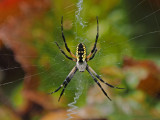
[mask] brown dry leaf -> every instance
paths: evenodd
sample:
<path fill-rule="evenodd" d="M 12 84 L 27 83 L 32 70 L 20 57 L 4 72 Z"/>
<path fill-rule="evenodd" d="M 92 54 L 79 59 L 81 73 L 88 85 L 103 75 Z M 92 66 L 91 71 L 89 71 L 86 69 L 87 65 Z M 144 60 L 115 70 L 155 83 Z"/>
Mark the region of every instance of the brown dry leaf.
<path fill-rule="evenodd" d="M 66 110 L 58 110 L 56 111 L 50 112 L 41 118 L 41 120 L 64 120 L 68 118 L 67 114 L 68 114 Z M 83 119 L 79 119 L 81 118 L 76 115 L 72 115 L 73 118 L 70 120 L 81 120 Z"/>
<path fill-rule="evenodd" d="M 35 91 L 31 91 L 27 90 L 28 91 L 23 91 L 24 97 L 29 100 L 42 106 L 44 109 L 49 110 L 53 109 L 53 102 L 52 98 L 48 95 L 48 96 L 44 93 L 39 92 Z M 56 103 L 55 106 L 57 106 Z"/>
<path fill-rule="evenodd" d="M 90 106 L 83 108 L 77 112 L 80 114 L 76 115 L 72 114 L 71 116 L 72 116 L 71 120 L 107 120 L 107 119 L 99 117 L 99 118 L 97 117 L 98 111 L 99 110 L 94 109 L 92 106 L 88 107 Z M 70 117 L 66 115 L 69 113 L 65 111 L 67 110 L 58 110 L 56 111 L 50 112 L 44 116 L 39 120 L 64 120 Z"/>
<path fill-rule="evenodd" d="M 140 70 L 145 70 L 145 75 L 144 73 L 143 77 L 139 77 L 140 79 L 139 83 L 137 87 L 139 89 L 145 92 L 151 96 L 158 98 L 160 98 L 160 68 L 153 62 L 149 60 L 135 60 L 131 58 L 127 57 L 125 57 L 124 60 L 124 67 L 123 65 L 124 70 L 130 69 L 130 70 L 132 69 L 133 71 L 133 68 L 137 70 L 136 71 L 140 73 L 142 71 Z M 135 75 L 137 75 L 136 73 Z"/>
<path fill-rule="evenodd" d="M 5 46 L 13 51 L 16 61 L 20 63 L 22 67 L 25 72 L 24 83 L 24 90 L 23 94 L 26 102 L 22 107 L 24 109 L 20 111 L 21 116 L 29 119 L 30 115 L 33 114 L 32 111 L 35 112 L 37 111 L 33 108 L 38 106 L 42 110 L 46 109 L 50 109 L 54 106 L 51 102 L 52 100 L 49 96 L 39 92 L 37 92 L 37 89 L 39 85 L 39 77 L 37 76 L 29 76 L 31 75 L 37 74 L 37 69 L 33 63 L 34 59 L 34 57 L 20 57 L 23 56 L 37 56 L 37 53 L 35 47 L 30 43 L 32 43 L 31 32 L 29 31 L 31 27 L 35 20 L 35 19 L 39 19 L 37 18 L 44 15 L 42 14 L 50 8 L 49 2 L 48 0 L 34 1 L 31 0 L 27 1 L 28 0 L 19 1 L 14 0 L 14 1 L 8 1 L 8 3 L 5 3 L 5 1 L 1 2 L 0 7 L 3 3 L 4 5 L 8 4 L 13 7 L 10 8 L 17 8 L 15 12 L 6 14 L 4 14 L 9 16 L 2 16 L 3 22 L 5 19 L 5 23 L 1 24 L 0 31 L 0 38 Z M 4 9 L 3 12 L 7 9 L 8 10 L 9 8 L 1 7 Z M 15 4 L 11 4 L 9 3 L 14 3 L 15 2 Z"/>

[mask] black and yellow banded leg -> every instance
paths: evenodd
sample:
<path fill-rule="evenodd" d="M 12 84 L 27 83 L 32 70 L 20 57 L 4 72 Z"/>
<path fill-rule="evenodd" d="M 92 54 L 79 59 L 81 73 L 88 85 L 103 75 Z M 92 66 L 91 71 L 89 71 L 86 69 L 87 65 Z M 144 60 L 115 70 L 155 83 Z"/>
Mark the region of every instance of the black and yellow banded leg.
<path fill-rule="evenodd" d="M 120 88 L 112 85 L 104 81 L 90 66 L 88 66 L 88 68 L 100 81 L 112 88 L 120 89 L 124 89 L 125 88 Z"/>
<path fill-rule="evenodd" d="M 86 69 L 94 80 L 101 89 L 102 91 L 105 95 L 106 97 L 107 95 L 107 98 L 111 101 L 110 97 L 109 97 L 102 87 L 101 85 L 91 72 L 88 67 L 88 65 Z"/>
<path fill-rule="evenodd" d="M 72 58 L 67 55 L 66 54 L 60 47 L 57 42 L 55 42 L 62 54 L 64 54 L 66 58 L 70 59 L 71 60 L 76 62 L 76 59 Z"/>
<path fill-rule="evenodd" d="M 96 48 L 92 56 L 86 60 L 87 62 L 93 59 L 97 51 L 97 48 Z"/>
<path fill-rule="evenodd" d="M 62 96 L 64 92 L 66 87 L 67 87 L 68 83 L 70 82 L 77 70 L 78 70 L 76 66 L 75 66 L 68 75 L 62 84 L 54 91 L 48 94 L 52 94 L 58 91 L 64 86 L 64 87 L 61 93 L 58 101 L 60 101 L 61 97 Z"/>
<path fill-rule="evenodd" d="M 99 27 L 98 16 L 96 17 L 97 19 L 97 33 L 95 43 L 93 48 L 90 53 L 87 57 L 87 59 L 91 57 L 94 52 L 96 48 L 97 43 L 99 35 Z"/>
<path fill-rule="evenodd" d="M 63 17 L 62 15 L 61 22 L 61 29 L 63 41 L 64 41 L 66 50 L 68 51 L 73 58 L 76 58 L 76 56 L 72 53 L 68 47 L 68 45 L 67 45 L 65 37 L 63 31 Z"/>

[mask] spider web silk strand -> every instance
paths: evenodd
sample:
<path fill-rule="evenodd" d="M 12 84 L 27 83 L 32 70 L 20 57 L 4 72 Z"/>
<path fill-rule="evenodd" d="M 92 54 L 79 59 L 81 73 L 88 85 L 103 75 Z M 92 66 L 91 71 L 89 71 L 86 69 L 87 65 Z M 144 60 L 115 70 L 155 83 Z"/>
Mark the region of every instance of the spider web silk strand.
<path fill-rule="evenodd" d="M 68 104 L 69 109 L 67 110 L 68 114 L 67 113 L 68 118 L 65 120 L 69 120 L 73 118 L 72 115 L 75 114 L 73 115 L 77 114 L 78 105 L 77 107 L 76 105 L 77 101 L 82 93 L 83 89 L 84 88 L 80 85 L 82 84 L 80 79 L 79 81 L 78 79 L 79 84 L 78 82 L 77 91 L 75 94 L 74 101 Z M 81 25 L 79 26 L 82 26 L 83 29 L 85 27 L 84 23 L 80 14 L 83 8 L 82 6 L 83 4 L 83 0 L 79 0 L 77 4 L 77 8 L 78 8 L 76 12 L 75 13 L 76 21 L 75 22 L 77 26 L 77 23 Z M 79 37 L 77 34 L 77 30 L 78 28 L 76 25 L 76 40 L 78 36 Z"/>

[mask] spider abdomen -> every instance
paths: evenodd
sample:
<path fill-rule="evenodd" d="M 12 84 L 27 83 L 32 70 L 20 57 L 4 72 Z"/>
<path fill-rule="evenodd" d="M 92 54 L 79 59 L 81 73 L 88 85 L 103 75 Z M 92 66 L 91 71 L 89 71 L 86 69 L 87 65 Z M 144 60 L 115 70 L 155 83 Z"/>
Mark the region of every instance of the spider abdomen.
<path fill-rule="evenodd" d="M 84 72 L 87 66 L 87 62 L 86 61 L 82 62 L 79 62 L 77 61 L 76 65 L 78 69 L 80 72 Z"/>
<path fill-rule="evenodd" d="M 86 59 L 86 48 L 84 44 L 83 43 L 79 43 L 81 44 L 78 44 L 76 52 L 77 61 L 81 63 L 85 61 Z"/>

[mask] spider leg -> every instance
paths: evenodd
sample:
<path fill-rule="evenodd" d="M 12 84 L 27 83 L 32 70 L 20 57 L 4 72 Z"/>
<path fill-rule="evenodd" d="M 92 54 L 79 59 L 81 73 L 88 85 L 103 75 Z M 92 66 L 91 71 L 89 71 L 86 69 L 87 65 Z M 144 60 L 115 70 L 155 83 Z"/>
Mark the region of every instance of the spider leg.
<path fill-rule="evenodd" d="M 64 53 L 65 57 L 71 60 L 76 62 L 76 59 L 74 59 L 66 55 L 66 54 L 60 47 L 57 42 L 55 42 L 59 49 L 62 53 L 63 55 Z"/>
<path fill-rule="evenodd" d="M 58 100 L 58 102 L 59 102 L 63 94 L 66 87 L 70 81 L 67 81 L 69 82 L 65 84 L 63 89 Z"/>
<path fill-rule="evenodd" d="M 96 48 L 97 41 L 99 36 L 99 27 L 98 16 L 96 17 L 97 19 L 97 33 L 95 43 L 93 48 L 90 53 L 87 57 L 87 59 L 91 57 L 94 52 Z"/>
<path fill-rule="evenodd" d="M 67 77 L 64 82 L 58 87 L 60 88 L 58 88 L 54 91 L 48 94 L 52 94 L 58 91 L 66 84 L 66 81 Z"/>
<path fill-rule="evenodd" d="M 63 31 L 63 17 L 62 15 L 61 22 L 61 27 L 62 37 L 65 44 L 66 49 L 74 59 L 75 58 L 77 57 L 72 53 L 68 47 L 68 45 L 67 45 L 65 37 Z"/>
<path fill-rule="evenodd" d="M 96 48 L 92 56 L 86 60 L 87 62 L 93 59 L 97 51 L 97 48 Z"/>
<path fill-rule="evenodd" d="M 103 93 L 107 96 L 107 97 L 111 102 L 111 99 L 110 98 L 104 90 L 101 85 L 91 72 L 88 68 L 88 66 L 86 69 L 94 80 L 98 85 L 101 89 Z"/>
<path fill-rule="evenodd" d="M 58 91 L 64 86 L 64 87 L 61 93 L 58 101 L 60 101 L 60 99 L 63 94 L 66 87 L 73 77 L 77 70 L 78 70 L 76 66 L 75 66 L 68 75 L 64 81 L 60 86 L 59 88 L 58 88 L 54 91 L 50 93 L 48 94 L 50 94 L 54 93 Z"/>
<path fill-rule="evenodd" d="M 120 88 L 112 85 L 104 81 L 90 66 L 88 66 L 88 68 L 100 81 L 112 88 L 120 89 L 124 89 L 125 88 Z"/>

